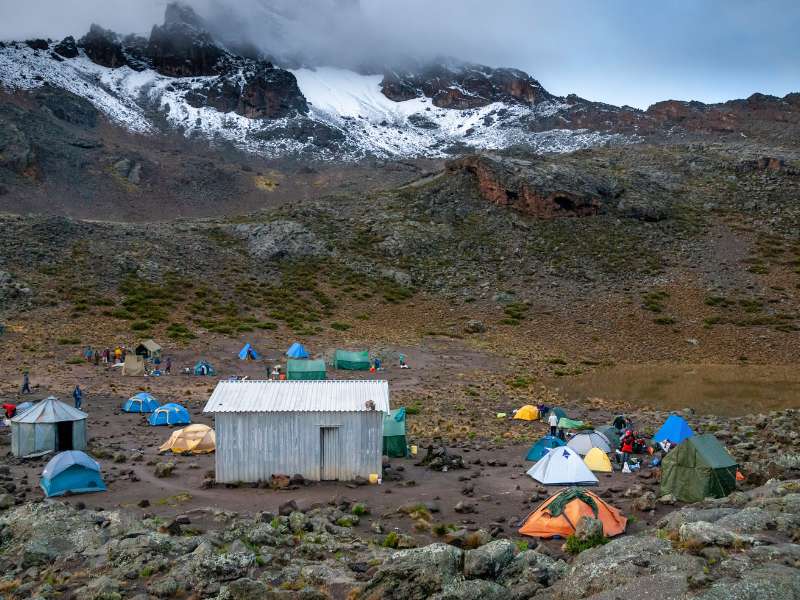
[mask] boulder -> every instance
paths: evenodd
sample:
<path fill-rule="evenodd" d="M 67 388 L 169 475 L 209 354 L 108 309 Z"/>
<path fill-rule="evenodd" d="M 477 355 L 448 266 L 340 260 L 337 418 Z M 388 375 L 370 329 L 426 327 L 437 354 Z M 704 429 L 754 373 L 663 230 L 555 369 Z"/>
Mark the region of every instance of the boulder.
<path fill-rule="evenodd" d="M 656 509 L 656 495 L 651 491 L 646 491 L 632 501 L 631 505 L 632 509 L 642 512 L 650 511 Z"/>
<path fill-rule="evenodd" d="M 578 521 L 575 528 L 575 536 L 578 540 L 585 541 L 598 539 L 604 537 L 603 523 L 599 519 L 583 516 Z"/>
<path fill-rule="evenodd" d="M 753 538 L 742 536 L 717 524 L 700 521 L 686 523 L 681 526 L 679 530 L 679 541 L 686 547 L 693 550 L 697 550 L 707 546 L 717 546 L 724 547 L 739 546 L 753 543 Z"/>
<path fill-rule="evenodd" d="M 463 552 L 455 547 L 444 544 L 434 544 L 420 548 L 400 551 L 394 554 L 380 567 L 364 589 L 361 597 L 365 600 L 425 600 L 457 581 L 461 575 L 462 570 Z"/>
<path fill-rule="evenodd" d="M 465 324 L 464 329 L 465 333 L 472 334 L 484 333 L 486 331 L 486 327 L 482 321 L 474 319 L 471 319 Z"/>
<path fill-rule="evenodd" d="M 504 539 L 491 542 L 480 547 L 466 552 L 464 560 L 464 574 L 467 579 L 495 579 L 499 574 L 513 559 L 516 551 L 515 545 L 509 540 Z"/>
<path fill-rule="evenodd" d="M 260 600 L 267 596 L 267 587 L 263 582 L 247 578 L 240 578 L 228 584 L 226 588 L 227 593 L 225 597 L 231 600 Z"/>
<path fill-rule="evenodd" d="M 165 478 L 171 476 L 176 466 L 174 462 L 170 461 L 163 461 L 156 464 L 154 472 L 155 476 L 159 478 Z"/>
<path fill-rule="evenodd" d="M 507 600 L 509 597 L 509 590 L 501 585 L 492 581 L 478 580 L 466 580 L 445 585 L 440 593 L 431 596 L 431 600 Z"/>

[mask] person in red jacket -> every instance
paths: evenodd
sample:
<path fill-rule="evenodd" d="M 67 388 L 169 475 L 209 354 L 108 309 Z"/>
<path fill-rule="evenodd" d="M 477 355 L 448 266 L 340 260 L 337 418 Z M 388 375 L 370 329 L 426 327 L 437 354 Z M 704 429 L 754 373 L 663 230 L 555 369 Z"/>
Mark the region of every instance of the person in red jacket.
<path fill-rule="evenodd" d="M 16 405 L 8 403 L 4 403 L 2 406 L 7 419 L 10 419 L 14 417 L 16 412 Z"/>
<path fill-rule="evenodd" d="M 629 460 L 629 456 L 633 453 L 634 449 L 635 438 L 631 430 L 626 430 L 623 436 L 620 441 L 620 447 L 622 454 L 622 459 L 623 465 Z"/>

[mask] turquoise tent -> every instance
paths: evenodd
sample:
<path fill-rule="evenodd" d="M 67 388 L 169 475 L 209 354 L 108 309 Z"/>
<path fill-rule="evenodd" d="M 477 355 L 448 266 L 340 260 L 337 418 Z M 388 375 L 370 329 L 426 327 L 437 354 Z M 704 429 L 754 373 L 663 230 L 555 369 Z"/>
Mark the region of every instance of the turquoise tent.
<path fill-rule="evenodd" d="M 674 415 L 669 416 L 663 425 L 653 437 L 656 442 L 660 442 L 667 439 L 673 444 L 679 444 L 688 438 L 693 436 L 694 432 L 685 420 L 678 415 Z"/>
<path fill-rule="evenodd" d="M 336 350 L 334 361 L 334 368 L 348 370 L 369 370 L 371 365 L 368 351 L 354 351 Z"/>
<path fill-rule="evenodd" d="M 139 392 L 127 400 L 123 407 L 123 412 L 136 413 L 151 413 L 155 410 L 160 407 L 160 405 L 156 398 L 146 392 Z"/>
<path fill-rule="evenodd" d="M 566 445 L 566 443 L 557 437 L 546 435 L 540 439 L 531 447 L 526 456 L 526 460 L 535 462 L 539 460 L 548 453 L 550 449 Z"/>
<path fill-rule="evenodd" d="M 150 425 L 154 426 L 167 425 L 182 425 L 191 423 L 191 418 L 186 408 L 176 403 L 168 403 L 158 408 L 150 415 L 149 420 Z"/>
<path fill-rule="evenodd" d="M 214 368 L 208 361 L 204 360 L 199 360 L 194 366 L 193 371 L 194 375 L 199 376 L 213 376 L 217 374 Z"/>
<path fill-rule="evenodd" d="M 383 454 L 392 457 L 403 457 L 407 456 L 408 450 L 406 438 L 406 412 L 405 408 L 400 408 L 384 414 L 383 425 Z"/>
<path fill-rule="evenodd" d="M 101 477 L 99 464 L 82 451 L 64 451 L 54 456 L 47 464 L 42 474 L 40 485 L 47 497 L 59 496 L 68 493 L 79 493 L 104 491 L 107 489 Z"/>
<path fill-rule="evenodd" d="M 260 356 L 252 346 L 250 343 L 246 343 L 239 352 L 238 356 L 240 360 L 256 360 L 260 359 Z"/>
<path fill-rule="evenodd" d="M 300 380 L 326 380 L 326 369 L 325 362 L 321 360 L 288 359 L 287 364 L 287 380 L 293 381 Z"/>
<path fill-rule="evenodd" d="M 289 348 L 286 353 L 286 357 L 294 359 L 305 359 L 309 358 L 309 354 L 303 345 L 298 342 L 294 342 Z"/>

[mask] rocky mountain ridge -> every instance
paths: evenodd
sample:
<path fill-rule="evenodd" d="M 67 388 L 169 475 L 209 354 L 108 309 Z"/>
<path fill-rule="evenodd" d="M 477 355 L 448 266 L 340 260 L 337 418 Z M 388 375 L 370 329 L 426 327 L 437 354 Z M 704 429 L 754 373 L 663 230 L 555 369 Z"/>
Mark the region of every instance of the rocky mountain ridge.
<path fill-rule="evenodd" d="M 717 105 L 671 101 L 656 104 L 645 111 L 593 102 L 575 96 L 557 97 L 546 90 L 538 81 L 523 71 L 466 64 L 447 58 L 400 68 L 374 68 L 359 72 L 330 67 L 280 68 L 258 53 L 237 46 L 234 51 L 213 36 L 202 19 L 190 7 L 173 2 L 166 7 L 164 23 L 153 27 L 148 37 L 118 34 L 94 24 L 83 38 L 68 37 L 58 42 L 35 40 L 0 44 L 0 86 L 14 93 L 26 93 L 44 86 L 59 88 L 89 100 L 112 123 L 138 133 L 154 135 L 176 130 L 188 136 L 232 144 L 242 150 L 267 157 L 298 156 L 331 159 L 356 159 L 366 157 L 442 157 L 470 150 L 493 150 L 520 146 L 536 152 L 564 152 L 588 147 L 644 141 L 752 138 L 794 143 L 800 131 L 800 93 L 779 98 L 761 95 Z"/>

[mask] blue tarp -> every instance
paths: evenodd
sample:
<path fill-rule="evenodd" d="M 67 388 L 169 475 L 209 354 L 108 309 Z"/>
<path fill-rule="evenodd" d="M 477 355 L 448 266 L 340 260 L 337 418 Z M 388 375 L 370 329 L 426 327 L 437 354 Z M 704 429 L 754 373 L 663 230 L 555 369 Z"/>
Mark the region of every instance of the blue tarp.
<path fill-rule="evenodd" d="M 255 360 L 260 359 L 260 355 L 256 351 L 251 345 L 250 343 L 246 343 L 240 351 L 238 355 L 240 360 Z"/>
<path fill-rule="evenodd" d="M 139 392 L 127 400 L 123 407 L 123 412 L 136 413 L 151 413 L 160 406 L 159 402 L 150 394 L 146 392 Z"/>
<path fill-rule="evenodd" d="M 686 421 L 681 417 L 677 415 L 670 415 L 663 425 L 653 437 L 655 441 L 660 442 L 667 439 L 674 444 L 679 444 L 686 439 L 693 436 L 694 433 Z"/>
<path fill-rule="evenodd" d="M 47 497 L 60 496 L 67 492 L 74 493 L 94 492 L 105 491 L 106 487 L 101 477 L 99 464 L 84 453 L 79 451 L 65 451 L 54 456 L 48 463 L 43 471 L 40 484 Z"/>
<path fill-rule="evenodd" d="M 565 442 L 558 438 L 553 436 L 547 435 L 538 440 L 530 449 L 526 456 L 526 460 L 533 461 L 535 462 L 541 459 L 551 449 L 556 447 L 565 446 Z"/>
<path fill-rule="evenodd" d="M 161 425 L 176 425 L 191 424 L 191 419 L 189 413 L 183 406 L 175 403 L 168 403 L 158 408 L 150 415 L 149 420 L 150 425 L 156 426 Z"/>
<path fill-rule="evenodd" d="M 303 345 L 298 342 L 294 342 L 287 351 L 286 356 L 290 358 L 294 358 L 298 359 L 309 358 L 309 354 Z"/>

